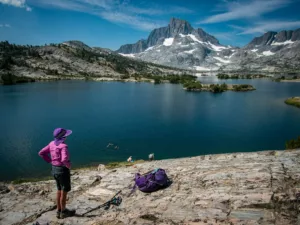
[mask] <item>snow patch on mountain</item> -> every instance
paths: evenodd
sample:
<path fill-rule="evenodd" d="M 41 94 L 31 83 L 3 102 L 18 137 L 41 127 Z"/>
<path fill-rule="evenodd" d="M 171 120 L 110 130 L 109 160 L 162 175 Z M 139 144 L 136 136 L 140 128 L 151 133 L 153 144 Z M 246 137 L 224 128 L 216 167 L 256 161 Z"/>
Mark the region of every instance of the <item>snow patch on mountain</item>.
<path fill-rule="evenodd" d="M 195 69 L 199 71 L 211 71 L 211 69 L 209 68 L 198 66 L 194 66 Z"/>
<path fill-rule="evenodd" d="M 190 37 L 193 41 L 203 44 L 205 44 L 205 42 L 203 42 L 198 39 L 197 38 L 195 35 L 191 34 L 183 35 L 185 34 L 179 34 L 181 38 L 182 36 L 183 38 L 186 37 Z"/>
<path fill-rule="evenodd" d="M 164 41 L 163 45 L 167 46 L 171 46 L 174 40 L 174 38 L 166 38 Z"/>
<path fill-rule="evenodd" d="M 208 43 L 214 51 L 222 51 L 222 50 L 230 48 L 230 47 L 221 46 L 217 46 L 212 44 L 209 42 Z"/>
<path fill-rule="evenodd" d="M 197 49 L 191 49 L 193 50 L 185 51 L 183 52 L 190 54 L 191 54 Z"/>
<path fill-rule="evenodd" d="M 265 56 L 271 56 L 275 54 L 276 53 L 274 53 L 269 50 L 270 51 L 265 51 L 261 53 Z"/>
<path fill-rule="evenodd" d="M 283 45 L 293 44 L 294 42 L 290 40 L 288 40 L 284 42 L 274 42 L 270 45 L 274 46 L 278 46 Z"/>
<path fill-rule="evenodd" d="M 156 46 L 153 46 L 148 48 L 144 51 L 146 51 L 152 50 L 152 49 Z"/>
<path fill-rule="evenodd" d="M 134 57 L 136 56 L 133 54 L 128 54 L 118 53 L 121 55 L 125 57 L 135 58 Z"/>
<path fill-rule="evenodd" d="M 223 63 L 227 63 L 225 64 L 231 63 L 231 61 L 222 59 L 223 58 L 217 57 L 212 57 L 215 59 Z"/>

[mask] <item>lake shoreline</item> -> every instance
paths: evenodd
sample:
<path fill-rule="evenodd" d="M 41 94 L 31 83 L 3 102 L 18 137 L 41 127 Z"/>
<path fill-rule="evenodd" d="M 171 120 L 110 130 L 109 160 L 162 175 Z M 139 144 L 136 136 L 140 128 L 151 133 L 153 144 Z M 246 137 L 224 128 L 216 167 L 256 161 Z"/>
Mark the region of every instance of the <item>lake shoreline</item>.
<path fill-rule="evenodd" d="M 300 79 L 294 79 L 286 80 L 288 79 L 283 79 L 279 81 L 282 82 L 296 82 L 294 83 L 300 82 Z"/>

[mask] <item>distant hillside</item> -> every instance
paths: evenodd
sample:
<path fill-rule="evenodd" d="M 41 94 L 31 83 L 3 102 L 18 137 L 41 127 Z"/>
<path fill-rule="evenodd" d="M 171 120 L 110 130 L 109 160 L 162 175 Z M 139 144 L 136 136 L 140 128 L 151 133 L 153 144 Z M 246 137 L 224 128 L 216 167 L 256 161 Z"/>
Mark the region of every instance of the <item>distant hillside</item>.
<path fill-rule="evenodd" d="M 166 66 L 158 65 L 128 58 L 115 53 L 107 49 L 90 47 L 83 43 L 78 41 L 70 41 L 59 44 L 52 44 L 44 46 L 26 46 L 11 44 L 8 42 L 0 42 L 0 74 L 1 80 L 6 80 L 12 77 L 20 82 L 24 81 L 28 78 L 37 79 L 72 79 L 80 77 L 88 79 L 91 77 L 111 77 L 120 78 L 123 76 L 143 75 L 141 76 L 152 75 L 181 74 L 188 72 L 183 70 L 173 68 Z"/>

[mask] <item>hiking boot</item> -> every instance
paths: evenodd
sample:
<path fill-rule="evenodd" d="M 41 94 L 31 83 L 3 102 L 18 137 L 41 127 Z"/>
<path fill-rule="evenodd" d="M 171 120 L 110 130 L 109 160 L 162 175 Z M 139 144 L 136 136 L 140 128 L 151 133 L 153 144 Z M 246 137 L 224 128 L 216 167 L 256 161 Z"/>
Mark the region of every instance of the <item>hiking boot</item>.
<path fill-rule="evenodd" d="M 56 216 L 59 220 L 60 218 L 61 210 L 57 210 L 56 212 Z"/>
<path fill-rule="evenodd" d="M 63 218 L 74 216 L 76 211 L 74 210 L 70 210 L 66 208 L 65 210 L 61 211 L 60 215 L 60 219 L 65 219 Z"/>

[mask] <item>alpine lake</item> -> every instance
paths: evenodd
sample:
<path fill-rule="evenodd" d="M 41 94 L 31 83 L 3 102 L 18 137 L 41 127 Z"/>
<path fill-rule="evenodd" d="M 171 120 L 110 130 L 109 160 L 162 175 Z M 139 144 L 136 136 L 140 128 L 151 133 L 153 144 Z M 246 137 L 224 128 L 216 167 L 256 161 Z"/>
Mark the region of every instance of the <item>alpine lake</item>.
<path fill-rule="evenodd" d="M 130 155 L 135 160 L 142 159 L 146 160 L 149 153 L 155 153 L 155 159 L 186 157 L 208 154 L 257 151 L 266 150 L 284 150 L 286 140 L 293 139 L 300 135 L 300 109 L 284 103 L 285 99 L 295 96 L 300 96 L 300 83 L 286 82 L 275 82 L 267 78 L 243 80 L 219 80 L 215 75 L 197 78 L 204 84 L 208 83 L 247 84 L 253 85 L 257 90 L 246 92 L 237 92 L 229 91 L 221 93 L 203 92 L 190 92 L 183 90 L 182 85 L 166 83 L 155 85 L 151 83 L 136 82 L 102 82 L 69 80 L 69 81 L 40 82 L 7 86 L 0 86 L 0 102 L 1 106 L 0 115 L 1 132 L 0 139 L 0 180 L 11 180 L 19 178 L 50 176 L 51 166 L 45 162 L 38 156 L 38 152 L 53 139 L 52 133 L 55 128 L 61 127 L 73 130 L 73 134 L 65 140 L 68 145 L 73 168 L 117 161 L 125 161 Z"/>

